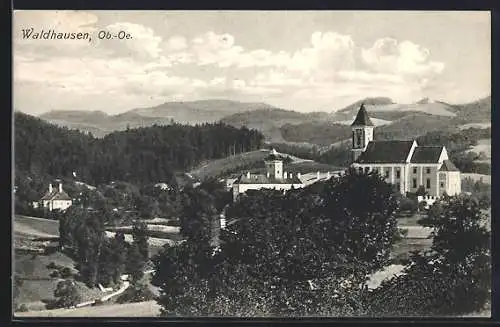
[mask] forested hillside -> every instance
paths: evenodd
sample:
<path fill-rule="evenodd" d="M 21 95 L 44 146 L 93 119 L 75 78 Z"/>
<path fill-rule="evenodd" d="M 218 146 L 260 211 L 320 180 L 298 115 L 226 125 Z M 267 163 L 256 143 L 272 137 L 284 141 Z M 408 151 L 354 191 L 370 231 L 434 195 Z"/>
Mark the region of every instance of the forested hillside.
<path fill-rule="evenodd" d="M 26 114 L 15 113 L 15 168 L 19 175 L 26 175 L 36 179 L 42 176 L 57 178 L 71 177 L 74 171 L 80 180 L 93 185 L 116 180 L 122 180 L 139 184 L 144 184 L 170 180 L 175 172 L 187 170 L 205 160 L 221 158 L 233 153 L 246 152 L 260 148 L 264 138 L 261 133 L 244 127 L 239 129 L 219 123 L 190 126 L 175 124 L 168 126 L 154 126 L 111 133 L 102 139 L 97 139 L 92 136 L 52 125 Z"/>

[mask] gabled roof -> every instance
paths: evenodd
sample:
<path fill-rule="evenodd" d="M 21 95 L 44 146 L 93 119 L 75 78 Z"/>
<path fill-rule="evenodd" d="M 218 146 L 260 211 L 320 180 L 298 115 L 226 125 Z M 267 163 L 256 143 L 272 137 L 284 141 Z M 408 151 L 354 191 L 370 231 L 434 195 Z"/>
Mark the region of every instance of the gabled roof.
<path fill-rule="evenodd" d="M 351 125 L 352 126 L 374 126 L 369 117 L 364 106 L 364 104 L 361 104 L 361 106 L 354 121 Z"/>
<path fill-rule="evenodd" d="M 453 161 L 448 160 L 444 160 L 442 165 L 439 171 L 459 171 L 459 169 L 451 162 Z"/>
<path fill-rule="evenodd" d="M 46 200 L 50 201 L 57 200 L 73 200 L 69 196 L 64 190 L 61 192 L 60 192 L 56 189 L 51 192 L 51 193 L 47 191 L 44 196 L 39 200 L 41 201 Z"/>
<path fill-rule="evenodd" d="M 414 141 L 371 141 L 367 146 L 366 150 L 357 158 L 356 163 L 405 163 L 408 156 L 412 147 Z"/>
<path fill-rule="evenodd" d="M 295 176 L 291 178 L 286 178 L 278 179 L 272 176 L 268 177 L 263 174 L 252 174 L 248 179 L 246 175 L 242 175 L 234 182 L 237 184 L 302 184 L 301 180 Z"/>
<path fill-rule="evenodd" d="M 412 163 L 437 163 L 439 162 L 439 158 L 442 152 L 443 148 L 443 146 L 419 146 L 417 147 L 416 147 L 414 152 L 410 161 Z"/>

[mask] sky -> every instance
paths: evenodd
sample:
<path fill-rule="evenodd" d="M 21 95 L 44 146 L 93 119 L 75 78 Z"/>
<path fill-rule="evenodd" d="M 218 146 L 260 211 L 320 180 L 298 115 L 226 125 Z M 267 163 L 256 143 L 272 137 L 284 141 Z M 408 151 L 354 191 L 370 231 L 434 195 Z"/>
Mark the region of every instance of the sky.
<path fill-rule="evenodd" d="M 153 106 L 172 101 L 189 101 L 209 99 L 225 99 L 249 102 L 263 102 L 282 108 L 304 112 L 337 110 L 366 97 L 388 97 L 399 103 L 411 103 L 426 97 L 451 103 L 472 102 L 491 93 L 490 14 L 486 11 L 479 12 L 337 11 L 28 11 L 15 11 L 13 18 L 13 88 L 14 109 L 36 115 L 52 110 L 100 110 L 112 115 L 136 108 Z M 23 30 L 31 29 L 36 33 L 43 29 L 63 33 L 89 33 L 91 40 L 38 40 L 23 38 Z M 129 39 L 98 39 L 99 31 L 108 31 L 112 35 L 130 35 Z"/>

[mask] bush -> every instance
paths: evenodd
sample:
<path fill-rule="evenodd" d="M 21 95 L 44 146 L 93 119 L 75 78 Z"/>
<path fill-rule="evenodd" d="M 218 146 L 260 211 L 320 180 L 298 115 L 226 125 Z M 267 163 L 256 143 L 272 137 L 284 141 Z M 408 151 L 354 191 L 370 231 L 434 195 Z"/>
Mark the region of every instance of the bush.
<path fill-rule="evenodd" d="M 59 271 L 57 270 L 55 270 L 51 272 L 49 276 L 53 278 L 60 278 L 61 276 Z"/>
<path fill-rule="evenodd" d="M 65 267 L 59 271 L 60 273 L 61 278 L 66 279 L 72 276 L 72 272 L 70 268 L 69 267 Z"/>
<path fill-rule="evenodd" d="M 404 197 L 400 200 L 399 207 L 399 211 L 402 212 L 408 212 L 412 214 L 416 213 L 418 209 L 418 201 L 415 199 L 410 198 L 406 197 Z"/>
<path fill-rule="evenodd" d="M 59 269 L 59 267 L 60 266 L 56 265 L 53 261 L 49 263 L 46 267 L 48 269 Z"/>
<path fill-rule="evenodd" d="M 151 290 L 144 284 L 137 284 L 137 285 L 129 287 L 122 295 L 117 298 L 116 302 L 121 304 L 126 303 L 141 302 L 153 300 L 155 297 Z"/>
<path fill-rule="evenodd" d="M 81 301 L 81 297 L 77 289 L 74 281 L 69 280 L 65 280 L 58 283 L 56 288 L 54 291 L 54 296 L 56 299 L 53 305 L 58 308 L 68 308 L 76 305 Z"/>
<path fill-rule="evenodd" d="M 27 306 L 25 304 L 21 304 L 21 305 L 17 307 L 15 311 L 18 312 L 27 312 L 29 311 Z"/>

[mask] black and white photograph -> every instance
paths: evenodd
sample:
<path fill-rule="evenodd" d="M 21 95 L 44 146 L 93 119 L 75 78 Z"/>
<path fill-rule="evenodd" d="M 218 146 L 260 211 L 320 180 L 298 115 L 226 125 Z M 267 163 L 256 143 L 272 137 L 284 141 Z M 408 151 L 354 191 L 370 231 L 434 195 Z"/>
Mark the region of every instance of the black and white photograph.
<path fill-rule="evenodd" d="M 12 14 L 12 148 L 12 315 L 17 321 L 28 317 L 149 318 L 408 318 L 490 318 L 492 289 L 491 234 L 491 19 L 489 11 L 323 11 L 136 10 L 15 10 Z"/>

